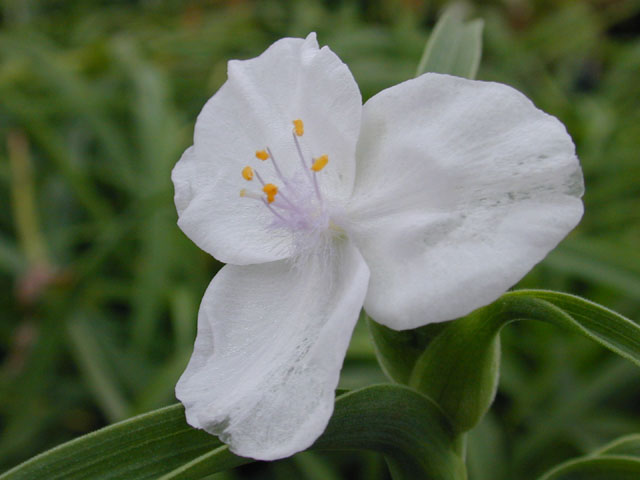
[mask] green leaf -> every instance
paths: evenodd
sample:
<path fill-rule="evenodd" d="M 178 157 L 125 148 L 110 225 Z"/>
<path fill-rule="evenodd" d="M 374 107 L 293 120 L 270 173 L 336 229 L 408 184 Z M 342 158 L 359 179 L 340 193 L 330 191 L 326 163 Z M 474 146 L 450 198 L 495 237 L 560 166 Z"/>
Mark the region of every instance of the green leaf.
<path fill-rule="evenodd" d="M 367 322 L 377 358 L 382 370 L 389 379 L 399 384 L 409 384 L 410 375 L 414 368 L 416 362 L 431 340 L 437 336 L 446 324 L 438 323 L 411 330 L 397 331 L 384 326 L 377 323 L 367 316 Z"/>
<path fill-rule="evenodd" d="M 126 143 L 124 132 L 117 128 L 115 122 L 110 121 L 105 111 L 104 99 L 100 97 L 98 90 L 94 89 L 86 80 L 76 73 L 74 68 L 57 47 L 45 37 L 30 31 L 28 35 L 4 36 L 0 44 L 0 53 L 10 58 L 16 56 L 28 60 L 32 72 L 50 89 L 52 97 L 58 98 L 66 104 L 76 117 L 86 123 L 104 151 L 117 170 L 120 184 L 126 184 L 132 191 L 136 191 L 138 184 L 135 180 L 129 150 Z"/>
<path fill-rule="evenodd" d="M 234 455 L 213 436 L 191 428 L 185 423 L 183 406 L 174 405 L 115 424 L 62 445 L 31 459 L 0 476 L 0 480 L 12 480 L 37 478 L 58 479 L 136 479 L 159 478 L 164 480 L 195 479 L 252 461 Z M 366 388 L 340 396 L 336 402 L 334 414 L 325 432 L 312 448 L 322 450 L 371 450 L 385 453 L 395 480 L 422 478 L 449 480 L 466 479 L 464 463 L 453 451 L 455 441 L 452 430 L 441 410 L 428 398 L 403 386 L 380 385 Z"/>
<path fill-rule="evenodd" d="M 111 366 L 105 356 L 97 336 L 84 314 L 80 313 L 67 324 L 67 330 L 71 352 L 76 359 L 76 363 L 102 411 L 110 421 L 117 421 L 127 417 L 130 410 L 129 406 L 116 380 Z"/>
<path fill-rule="evenodd" d="M 494 398 L 498 380 L 500 351 L 499 342 L 499 332 L 506 325 L 514 320 L 532 319 L 545 321 L 581 334 L 599 343 L 614 352 L 640 365 L 640 327 L 630 320 L 606 308 L 576 296 L 556 292 L 536 290 L 522 290 L 507 293 L 491 305 L 480 309 L 465 317 L 448 323 L 439 335 L 430 342 L 416 363 L 410 379 L 410 385 L 436 401 L 448 416 L 457 432 L 464 432 L 474 427 L 488 410 Z"/>
<path fill-rule="evenodd" d="M 620 480 L 640 478 L 640 434 L 633 434 L 615 440 L 587 456 L 562 463 L 543 475 L 539 480 Z"/>
<path fill-rule="evenodd" d="M 426 478 L 433 480 L 440 479 L 466 479 L 465 465 L 454 452 L 455 440 L 452 430 L 441 410 L 428 398 L 406 387 L 397 385 L 376 385 L 345 394 L 336 401 L 335 411 L 324 434 L 319 438 L 313 448 L 336 450 L 360 449 L 377 451 L 385 454 L 390 469 L 395 480 Z"/>
<path fill-rule="evenodd" d="M 633 434 L 615 440 L 612 442 L 606 445 L 594 453 L 594 455 L 619 455 L 640 457 L 640 434 Z"/>
<path fill-rule="evenodd" d="M 542 476 L 539 480 L 637 480 L 640 476 L 640 459 L 632 457 L 611 455 L 605 456 L 572 460 L 556 467 Z"/>
<path fill-rule="evenodd" d="M 426 72 L 433 72 L 454 75 L 471 79 L 475 78 L 480 62 L 482 51 L 482 40 L 483 20 L 477 19 L 467 22 L 463 21 L 464 13 L 458 5 L 454 5 L 445 12 L 436 25 L 427 43 L 416 72 L 416 77 Z"/>
<path fill-rule="evenodd" d="M 458 432 L 465 432 L 474 427 L 484 415 L 494 400 L 499 377 L 500 345 L 498 333 L 501 326 L 487 320 L 485 309 L 481 309 L 464 318 L 450 322 L 440 335 L 431 342 L 417 361 L 410 379 L 410 386 L 426 394 L 440 405 L 447 414 Z"/>
<path fill-rule="evenodd" d="M 312 452 L 301 452 L 293 457 L 293 461 L 304 475 L 304 479 L 311 480 L 342 480 L 341 476 L 337 470 L 337 468 L 329 463 L 326 458 L 323 458 L 317 454 Z"/>
<path fill-rule="evenodd" d="M 223 445 L 192 460 L 160 477 L 158 480 L 199 479 L 215 472 L 219 472 L 230 469 L 243 464 L 252 462 L 254 460 L 239 457 L 230 452 L 227 446 Z"/>
<path fill-rule="evenodd" d="M 48 480 L 99 479 L 154 479 L 172 470 L 179 468 L 195 458 L 221 447 L 221 443 L 217 438 L 190 427 L 185 423 L 183 406 L 174 405 L 115 424 L 71 441 L 39 455 L 14 468 L 0 477 L 3 480 L 10 480 L 44 478 Z"/>
<path fill-rule="evenodd" d="M 610 350 L 640 366 L 640 326 L 623 316 L 607 308 L 585 299 L 572 295 L 558 292 L 539 290 L 521 290 L 507 293 L 494 304 L 495 316 L 502 318 L 503 325 L 517 319 L 535 319 L 545 321 L 581 334 L 599 343 Z"/>
<path fill-rule="evenodd" d="M 637 250 L 621 248 L 621 246 L 608 239 L 590 237 L 586 238 L 572 237 L 545 257 L 544 266 L 559 272 L 580 278 L 598 285 L 605 285 L 636 300 L 640 300 L 640 254 Z"/>
<path fill-rule="evenodd" d="M 20 251 L 14 240 L 4 236 L 3 234 L 0 234 L 0 272 L 16 276 L 26 268 L 26 262 L 23 255 Z"/>

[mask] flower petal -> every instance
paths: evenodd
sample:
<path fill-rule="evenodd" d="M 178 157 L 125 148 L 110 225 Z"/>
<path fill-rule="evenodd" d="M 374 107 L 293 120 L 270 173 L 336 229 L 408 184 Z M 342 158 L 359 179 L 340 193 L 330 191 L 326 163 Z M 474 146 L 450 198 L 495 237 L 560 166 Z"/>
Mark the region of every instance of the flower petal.
<path fill-rule="evenodd" d="M 285 38 L 276 42 L 257 58 L 244 61 L 229 61 L 228 80 L 205 105 L 196 122 L 193 147 L 185 153 L 173 172 L 180 227 L 199 246 L 223 262 L 238 264 L 267 262 L 289 257 L 292 253 L 291 236 L 272 235 L 270 229 L 274 216 L 261 202 L 250 198 L 240 198 L 239 192 L 242 188 L 261 194 L 261 187 L 257 181 L 247 182 L 241 175 L 242 168 L 251 164 L 268 183 L 281 184 L 271 161 L 261 161 L 255 158 L 255 152 L 269 147 L 286 177 L 303 171 L 292 135 L 294 119 L 303 119 L 306 133 L 299 139 L 310 167 L 312 156 L 328 155 L 331 163 L 320 174 L 320 187 L 330 198 L 345 199 L 351 195 L 355 170 L 355 148 L 359 132 L 362 106 L 359 90 L 347 66 L 326 46 L 319 50 L 314 33 L 304 39 Z"/>
<path fill-rule="evenodd" d="M 582 214 L 582 175 L 572 142 L 563 125 L 555 118 L 537 109 L 524 95 L 505 85 L 468 80 L 439 74 L 427 74 L 381 92 L 364 105 L 362 131 L 357 154 L 357 178 L 350 210 L 353 223 L 352 234 L 371 270 L 370 286 L 364 307 L 376 321 L 396 329 L 414 328 L 424 324 L 457 318 L 493 301 L 545 256 L 578 222 Z"/>
<path fill-rule="evenodd" d="M 198 333 L 192 358 L 176 388 L 177 396 L 186 408 L 187 421 L 193 426 L 217 435 L 238 455 L 267 460 L 286 457 L 309 447 L 324 430 L 333 410 L 334 396 L 343 359 L 366 293 L 369 271 L 356 248 L 346 240 L 338 240 L 329 258 L 314 256 L 304 265 L 291 269 L 289 260 L 249 266 L 226 265 L 214 278 L 204 296 L 198 318 Z"/>

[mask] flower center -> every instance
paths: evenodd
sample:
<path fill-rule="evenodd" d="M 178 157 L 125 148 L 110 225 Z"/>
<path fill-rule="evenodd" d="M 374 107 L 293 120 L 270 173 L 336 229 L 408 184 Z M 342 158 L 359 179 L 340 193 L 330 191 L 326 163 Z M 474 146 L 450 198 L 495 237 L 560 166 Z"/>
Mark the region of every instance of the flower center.
<path fill-rule="evenodd" d="M 300 139 L 304 134 L 304 125 L 302 120 L 296 118 L 293 122 L 292 138 L 299 158 L 299 167 L 290 178 L 284 175 L 269 147 L 256 151 L 255 157 L 262 162 L 269 160 L 276 178 L 273 183 L 267 182 L 257 169 L 245 165 L 241 172 L 242 176 L 247 182 L 252 182 L 256 178 L 261 187 L 261 192 L 244 189 L 240 189 L 240 196 L 258 201 L 273 214 L 273 226 L 277 228 L 285 228 L 295 233 L 317 233 L 325 231 L 331 227 L 329 215 L 326 203 L 319 188 L 318 175 L 326 166 L 329 160 L 328 155 L 324 154 L 309 161 L 304 157 L 300 143 Z"/>

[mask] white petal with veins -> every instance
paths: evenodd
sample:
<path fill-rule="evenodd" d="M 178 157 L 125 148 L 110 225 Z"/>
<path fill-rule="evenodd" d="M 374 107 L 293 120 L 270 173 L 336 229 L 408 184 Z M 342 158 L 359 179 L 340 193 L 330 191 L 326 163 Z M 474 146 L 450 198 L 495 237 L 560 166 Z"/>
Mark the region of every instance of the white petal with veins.
<path fill-rule="evenodd" d="M 324 154 L 330 156 L 332 168 L 324 171 L 321 189 L 335 201 L 344 201 L 351 195 L 355 170 L 355 148 L 359 132 L 362 106 L 359 90 L 347 66 L 327 47 L 319 48 L 313 33 L 304 40 L 289 38 L 280 40 L 255 59 L 229 62 L 229 79 L 205 105 L 196 122 L 193 148 L 177 164 L 172 175 L 176 189 L 180 227 L 197 245 L 221 261 L 236 264 L 248 264 L 272 261 L 288 257 L 294 253 L 291 238 L 278 234 L 268 235 L 273 216 L 268 210 L 239 199 L 239 191 L 246 186 L 240 174 L 242 168 L 250 162 L 260 168 L 266 182 L 278 182 L 278 177 L 269 162 L 260 162 L 255 157 L 256 151 L 269 147 L 285 175 L 292 176 L 300 169 L 300 161 L 292 137 L 292 119 L 303 118 L 305 123 L 305 135 L 300 140 L 302 150 L 308 160 Z"/>
<path fill-rule="evenodd" d="M 353 236 L 372 272 L 365 308 L 376 321 L 398 330 L 460 317 L 495 300 L 541 260 L 580 220 L 583 209 L 581 199 L 583 188 L 581 172 L 573 144 L 563 125 L 555 118 L 537 109 L 525 96 L 508 86 L 436 74 L 427 74 L 383 91 L 368 101 L 364 108 L 362 131 L 358 146 L 357 180 L 349 212 Z"/>
<path fill-rule="evenodd" d="M 282 458 L 309 447 L 324 430 L 333 410 L 334 394 L 344 356 L 366 292 L 369 272 L 359 253 L 347 239 L 333 239 L 326 257 L 312 256 L 292 270 L 288 261 L 248 266 L 226 265 L 216 276 L 205 293 L 198 318 L 198 334 L 192 358 L 176 389 L 177 396 L 186 407 L 187 419 L 191 425 L 217 435 L 238 455 L 267 460 Z"/>

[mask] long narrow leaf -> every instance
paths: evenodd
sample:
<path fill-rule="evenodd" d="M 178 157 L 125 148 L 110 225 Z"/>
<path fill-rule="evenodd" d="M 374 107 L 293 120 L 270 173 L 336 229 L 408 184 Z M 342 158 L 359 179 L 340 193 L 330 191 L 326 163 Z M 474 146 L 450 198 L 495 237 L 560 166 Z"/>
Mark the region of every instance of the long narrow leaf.
<path fill-rule="evenodd" d="M 72 480 L 89 478 L 93 480 L 162 478 L 166 480 L 195 479 L 252 461 L 234 455 L 214 437 L 186 425 L 182 405 L 174 405 L 110 426 L 57 447 L 26 462 L 0 476 L 0 480 L 15 480 L 39 478 Z M 436 480 L 456 480 L 465 478 L 464 462 L 454 453 L 454 438 L 451 428 L 439 408 L 426 397 L 403 386 L 391 385 L 378 385 L 345 394 L 337 399 L 334 414 L 325 432 L 312 448 L 320 450 L 374 450 L 385 454 L 395 480 L 412 480 L 418 478 L 428 478 Z"/>
<path fill-rule="evenodd" d="M 617 455 L 634 456 L 640 458 L 640 434 L 633 434 L 618 439 L 606 445 L 594 453 L 594 455 Z"/>
<path fill-rule="evenodd" d="M 127 417 L 129 407 L 118 385 L 112 370 L 105 358 L 95 334 L 84 318 L 78 316 L 67 325 L 68 337 L 72 352 L 76 359 L 76 363 L 83 374 L 98 404 L 106 416 L 112 421 L 117 421 Z"/>
<path fill-rule="evenodd" d="M 462 12 L 455 4 L 445 12 L 436 25 L 428 41 L 416 72 L 416 76 L 429 72 L 449 74 L 474 79 L 480 63 L 482 51 L 482 38 L 483 22 L 480 18 L 464 23 Z"/>
<path fill-rule="evenodd" d="M 515 320 L 541 320 L 586 336 L 640 366 L 640 326 L 628 319 L 604 307 L 576 296 L 557 292 L 537 290 L 522 290 L 507 293 L 491 305 L 477 310 L 466 317 L 449 323 L 444 330 L 425 346 L 423 354 L 417 360 L 409 381 L 410 385 L 436 401 L 447 414 L 457 432 L 464 432 L 474 427 L 486 412 L 493 401 L 498 383 L 500 351 L 499 332 L 506 325 Z M 393 351 L 393 346 L 385 345 L 386 350 Z M 386 337 L 388 343 L 394 338 Z"/>
<path fill-rule="evenodd" d="M 640 459 L 632 457 L 611 455 L 606 456 L 573 460 L 560 465 L 538 479 L 540 480 L 637 480 L 640 476 Z"/>
<path fill-rule="evenodd" d="M 0 480 L 36 479 L 58 480 L 91 479 L 95 480 L 122 479 L 154 479 L 222 445 L 218 439 L 201 431 L 193 429 L 186 424 L 184 418 L 184 411 L 181 405 L 174 405 L 115 424 L 79 438 L 36 456 L 1 476 Z"/>

